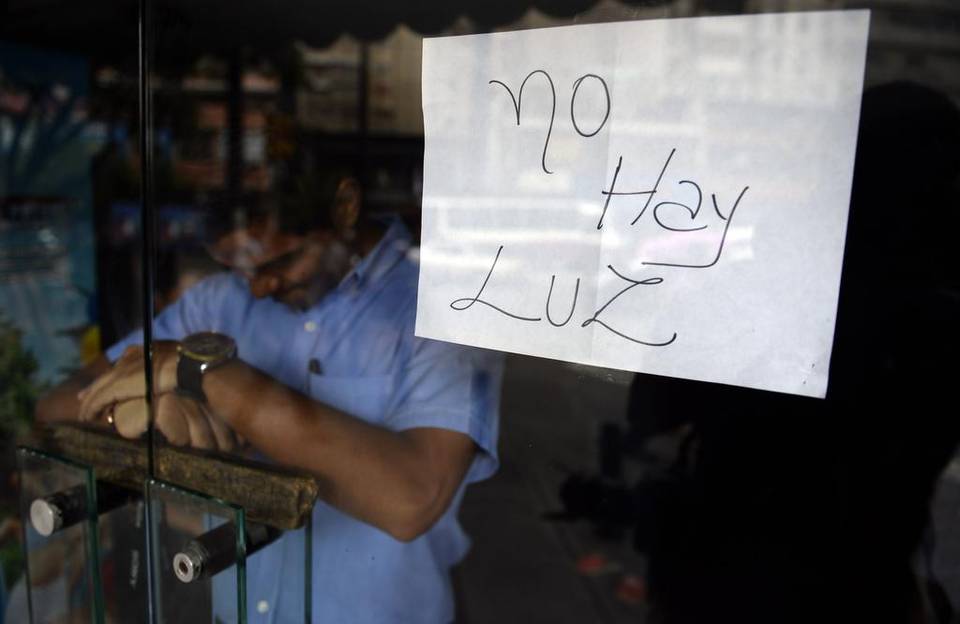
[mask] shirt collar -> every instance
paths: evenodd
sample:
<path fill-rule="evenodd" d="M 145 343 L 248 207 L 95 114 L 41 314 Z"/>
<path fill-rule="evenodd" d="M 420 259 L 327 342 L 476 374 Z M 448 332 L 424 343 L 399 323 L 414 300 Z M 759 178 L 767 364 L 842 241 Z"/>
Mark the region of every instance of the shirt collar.
<path fill-rule="evenodd" d="M 344 278 L 341 285 L 352 284 L 362 286 L 375 284 L 395 265 L 406 256 L 412 241 L 411 234 L 399 217 L 391 216 L 382 220 L 388 227 L 374 249 L 358 262 Z"/>

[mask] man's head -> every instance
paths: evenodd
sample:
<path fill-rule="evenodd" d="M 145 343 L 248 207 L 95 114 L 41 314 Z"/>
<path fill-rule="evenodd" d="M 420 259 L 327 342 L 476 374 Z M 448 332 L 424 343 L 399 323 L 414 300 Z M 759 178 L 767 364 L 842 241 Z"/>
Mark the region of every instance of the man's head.
<path fill-rule="evenodd" d="M 337 285 L 351 268 L 356 252 L 354 244 L 356 227 L 360 217 L 361 197 L 359 185 L 354 178 L 342 175 L 331 175 L 311 183 L 309 189 L 300 184 L 297 192 L 289 195 L 276 195 L 229 208 L 208 231 L 209 252 L 216 261 L 240 274 L 248 281 L 252 294 L 256 297 L 271 297 L 296 309 L 308 309 Z"/>

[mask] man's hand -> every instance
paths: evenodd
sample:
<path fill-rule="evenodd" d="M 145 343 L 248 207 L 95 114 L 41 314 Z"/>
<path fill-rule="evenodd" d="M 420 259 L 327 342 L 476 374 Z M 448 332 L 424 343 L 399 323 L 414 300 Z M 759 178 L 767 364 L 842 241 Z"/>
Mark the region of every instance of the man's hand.
<path fill-rule="evenodd" d="M 129 346 L 110 370 L 96 379 L 93 383 L 78 394 L 80 402 L 79 421 L 86 422 L 97 420 L 109 407 L 135 399 L 143 399 L 145 395 L 144 354 L 141 346 Z M 152 346 L 154 369 L 154 394 L 159 395 L 172 391 L 176 385 L 177 342 L 168 341 L 155 341 Z"/>
<path fill-rule="evenodd" d="M 171 444 L 224 452 L 232 451 L 239 446 L 237 437 L 231 428 L 205 404 L 173 393 L 169 393 L 157 397 L 157 403 L 155 427 Z"/>
<path fill-rule="evenodd" d="M 211 450 L 230 451 L 238 446 L 237 437 L 230 428 L 205 405 L 173 393 L 176 384 L 177 342 L 155 340 L 153 344 L 154 390 L 156 400 L 155 427 L 171 444 Z M 148 428 L 148 414 L 145 395 L 144 356 L 142 346 L 130 346 L 110 369 L 77 395 L 80 401 L 79 420 L 83 422 L 109 422 L 122 437 L 139 438 Z"/>
<path fill-rule="evenodd" d="M 236 449 L 239 445 L 237 437 L 231 429 L 204 404 L 171 392 L 156 397 L 155 422 L 155 430 L 161 433 L 168 442 L 174 445 L 226 452 Z M 109 405 L 97 420 L 111 422 L 118 433 L 125 438 L 138 438 L 146 432 L 148 424 L 148 414 L 145 400 L 141 397 Z"/>

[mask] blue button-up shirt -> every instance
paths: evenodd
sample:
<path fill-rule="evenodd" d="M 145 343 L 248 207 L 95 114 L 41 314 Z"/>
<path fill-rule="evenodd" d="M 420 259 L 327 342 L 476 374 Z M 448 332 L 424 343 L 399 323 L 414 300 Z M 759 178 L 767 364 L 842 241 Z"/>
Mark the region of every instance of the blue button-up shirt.
<path fill-rule="evenodd" d="M 449 622 L 453 620 L 453 603 L 448 570 L 465 555 L 470 542 L 455 519 L 466 484 L 488 477 L 496 470 L 499 397 L 503 363 L 500 354 L 414 337 L 418 268 L 410 253 L 410 234 L 398 219 L 392 222 L 375 249 L 353 268 L 336 289 L 307 311 L 297 311 L 269 298 L 254 299 L 245 280 L 231 273 L 218 274 L 203 281 L 155 318 L 153 332 L 156 339 L 178 339 L 196 331 L 218 331 L 232 336 L 237 341 L 239 357 L 287 386 L 363 420 L 397 431 L 418 427 L 438 427 L 470 435 L 480 450 L 451 506 L 427 533 L 407 544 L 320 501 L 312 515 L 311 621 L 328 623 Z M 303 622 L 306 531 L 287 532 L 280 540 L 250 557 L 247 563 L 247 609 L 249 622 Z M 220 617 L 236 611 L 227 607 L 234 592 L 215 581 Z M 126 346 L 142 337 L 134 334 L 107 351 L 114 361 Z"/>

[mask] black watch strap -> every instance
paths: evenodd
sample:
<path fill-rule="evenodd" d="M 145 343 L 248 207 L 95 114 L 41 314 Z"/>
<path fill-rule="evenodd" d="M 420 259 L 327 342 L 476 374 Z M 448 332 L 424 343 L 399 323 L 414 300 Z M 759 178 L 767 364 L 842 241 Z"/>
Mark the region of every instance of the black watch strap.
<path fill-rule="evenodd" d="M 201 402 L 206 402 L 206 397 L 203 391 L 202 384 L 203 374 L 202 367 L 203 363 L 199 361 L 180 354 L 177 365 L 177 383 L 176 392 L 182 396 Z"/>

